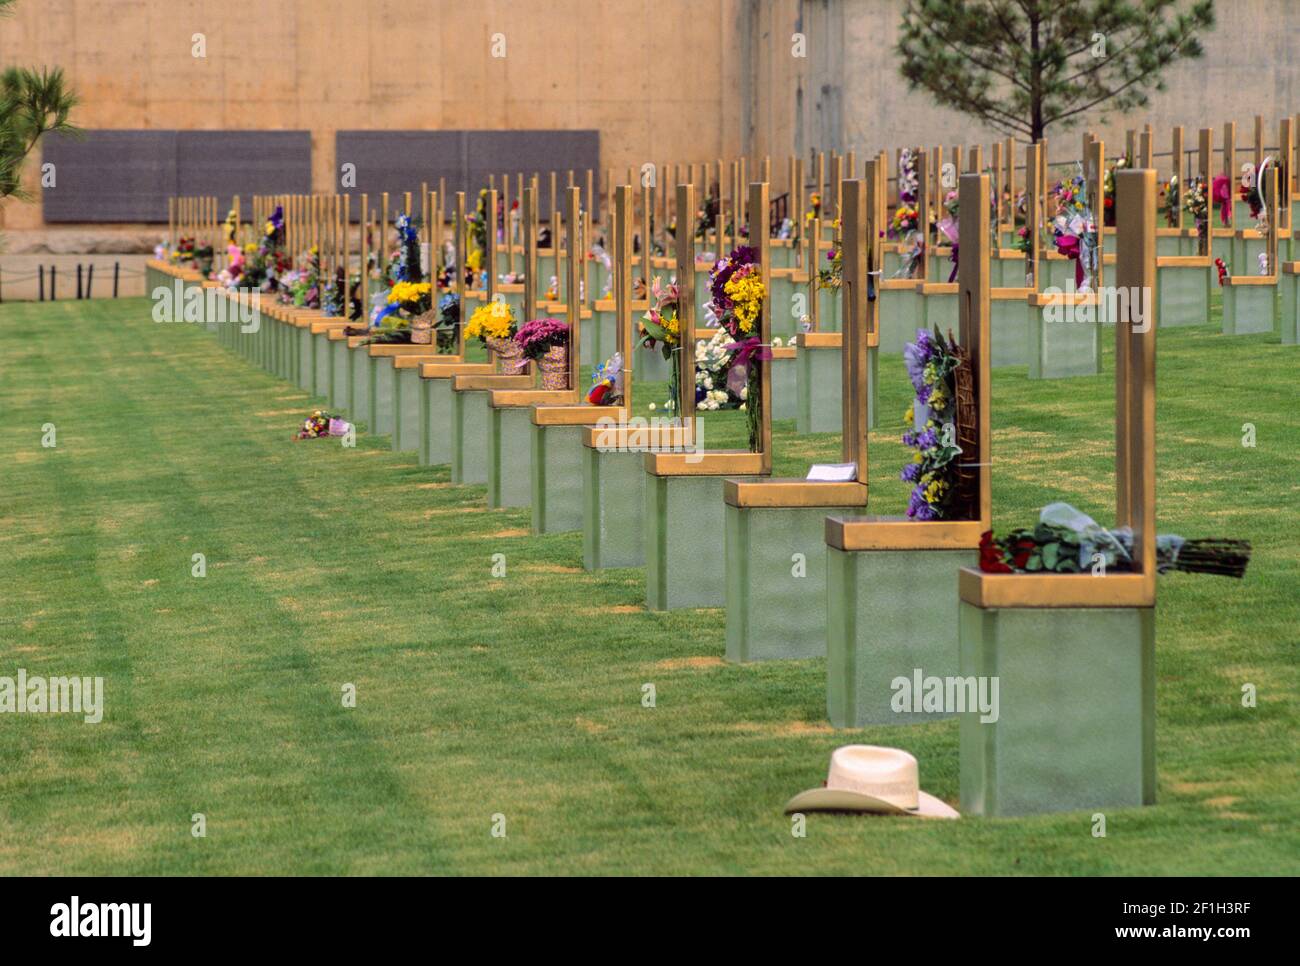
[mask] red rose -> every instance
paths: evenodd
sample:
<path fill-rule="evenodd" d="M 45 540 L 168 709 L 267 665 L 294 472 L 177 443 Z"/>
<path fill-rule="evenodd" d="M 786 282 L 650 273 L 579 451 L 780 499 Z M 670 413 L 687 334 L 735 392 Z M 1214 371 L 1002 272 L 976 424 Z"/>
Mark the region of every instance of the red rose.
<path fill-rule="evenodd" d="M 979 548 L 980 557 L 979 562 L 980 569 L 985 572 L 998 573 L 1009 573 L 1013 570 L 1003 560 L 1003 553 L 993 540 L 992 530 L 982 533 Z"/>

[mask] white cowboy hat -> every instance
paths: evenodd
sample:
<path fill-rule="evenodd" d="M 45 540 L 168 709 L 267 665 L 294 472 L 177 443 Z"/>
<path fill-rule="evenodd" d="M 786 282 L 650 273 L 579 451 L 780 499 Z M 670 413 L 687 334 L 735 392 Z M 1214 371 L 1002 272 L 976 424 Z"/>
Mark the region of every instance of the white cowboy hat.
<path fill-rule="evenodd" d="M 919 790 L 917 761 L 910 753 L 894 748 L 864 745 L 849 745 L 836 749 L 832 754 L 826 786 L 799 793 L 786 804 L 785 813 L 813 811 L 850 811 L 950 819 L 960 818 L 959 813 L 940 800 Z"/>

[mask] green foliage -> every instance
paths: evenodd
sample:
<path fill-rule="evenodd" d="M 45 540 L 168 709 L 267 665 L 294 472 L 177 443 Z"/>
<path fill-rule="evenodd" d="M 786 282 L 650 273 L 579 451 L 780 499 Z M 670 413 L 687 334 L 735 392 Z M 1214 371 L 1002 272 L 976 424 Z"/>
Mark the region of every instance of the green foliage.
<path fill-rule="evenodd" d="M 1039 140 L 1051 125 L 1073 126 L 1085 112 L 1104 104 L 1121 111 L 1147 106 L 1149 92 L 1164 89 L 1161 72 L 1180 58 L 1198 58 L 1204 53 L 1196 33 L 1214 25 L 1214 0 L 908 0 L 895 49 L 901 59 L 900 70 L 912 90 L 926 89 L 941 105 L 965 112 L 1003 133 Z"/>
<path fill-rule="evenodd" d="M 41 137 L 52 131 L 75 135 L 78 131 L 69 121 L 70 112 L 77 102 L 76 94 L 67 86 L 62 68 L 31 68 L 9 67 L 0 74 L 0 199 L 12 196 L 26 200 L 27 194 L 19 187 L 22 165 Z M 11 12 L 15 0 L 0 0 L 0 16 Z"/>

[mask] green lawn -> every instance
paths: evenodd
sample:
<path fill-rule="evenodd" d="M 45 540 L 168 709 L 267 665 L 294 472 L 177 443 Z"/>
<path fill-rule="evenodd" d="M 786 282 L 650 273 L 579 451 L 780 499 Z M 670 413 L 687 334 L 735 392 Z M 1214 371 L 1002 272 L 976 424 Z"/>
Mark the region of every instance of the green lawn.
<path fill-rule="evenodd" d="M 1089 814 L 944 823 L 814 814 L 798 840 L 780 809 L 790 795 L 822 781 L 832 748 L 854 740 L 903 746 L 919 757 L 923 787 L 954 804 L 959 796 L 957 723 L 833 733 L 825 723 L 825 663 L 724 664 L 723 610 L 646 613 L 642 571 L 583 572 L 579 534 L 530 537 L 528 511 L 487 511 L 482 487 L 451 486 L 446 466 L 430 470 L 365 434 L 354 449 L 289 439 L 313 401 L 228 353 L 198 327 L 152 324 L 144 300 L 0 306 L 0 674 L 85 674 L 106 678 L 105 720 L 94 727 L 71 715 L 0 715 L 0 871 L 11 874 L 470 873 L 1259 874 L 1300 872 L 1296 646 L 1300 638 L 1300 438 L 1294 383 L 1299 354 L 1273 337 L 1222 338 L 1213 326 L 1159 333 L 1159 516 L 1162 532 L 1250 538 L 1256 551 L 1245 582 L 1178 574 L 1161 578 L 1158 624 L 1158 805 L 1110 813 L 1106 839 L 1093 838 Z M 1113 514 L 1113 388 L 1110 350 L 1104 377 L 1031 383 L 1020 369 L 994 372 L 994 502 L 998 528 L 1031 522 L 1041 504 L 1063 497 L 1107 523 Z M 871 438 L 873 510 L 899 513 L 906 502 L 896 430 L 910 393 L 899 358 L 883 358 L 881 398 L 888 427 Z M 792 424 L 776 425 L 777 474 L 802 475 L 810 459 L 836 457 L 837 437 L 794 437 Z M 506 554 L 508 579 L 490 579 L 491 556 Z M 1257 685 L 1258 708 L 1241 708 L 1240 687 Z M 641 685 L 655 683 L 658 708 L 641 707 Z M 207 577 L 191 577 L 193 553 L 207 555 Z M 56 424 L 57 447 L 41 447 L 42 424 Z M 207 838 L 190 835 L 194 812 L 207 816 Z M 357 685 L 357 708 L 341 707 L 345 683 Z M 490 835 L 494 813 L 506 816 L 506 838 Z M 1256 426 L 1258 446 L 1241 446 L 1245 422 Z"/>

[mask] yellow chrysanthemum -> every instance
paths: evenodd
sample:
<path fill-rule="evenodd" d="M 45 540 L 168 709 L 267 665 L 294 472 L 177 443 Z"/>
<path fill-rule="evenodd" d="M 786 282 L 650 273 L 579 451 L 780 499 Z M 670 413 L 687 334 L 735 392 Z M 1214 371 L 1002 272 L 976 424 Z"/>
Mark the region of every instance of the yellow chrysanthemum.
<path fill-rule="evenodd" d="M 742 276 L 734 276 L 726 282 L 724 290 L 733 303 L 733 309 L 739 329 L 746 334 L 752 332 L 766 292 L 760 276 L 755 273 Z"/>
<path fill-rule="evenodd" d="M 513 310 L 507 303 L 499 300 L 492 300 L 475 309 L 466 325 L 464 333 L 467 338 L 509 338 L 515 334 L 516 321 Z"/>
<path fill-rule="evenodd" d="M 430 293 L 430 283 L 413 283 L 405 281 L 401 281 L 394 284 L 387 297 L 387 303 L 401 303 L 418 301 Z"/>

